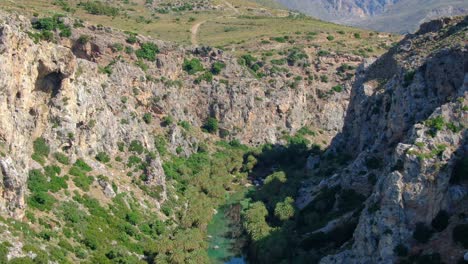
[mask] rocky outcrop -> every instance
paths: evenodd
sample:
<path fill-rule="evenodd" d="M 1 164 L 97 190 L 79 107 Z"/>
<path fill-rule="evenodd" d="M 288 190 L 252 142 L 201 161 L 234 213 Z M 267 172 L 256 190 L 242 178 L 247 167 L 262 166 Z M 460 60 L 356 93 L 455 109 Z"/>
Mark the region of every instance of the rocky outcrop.
<path fill-rule="evenodd" d="M 395 247 L 408 247 L 410 254 L 425 254 L 440 253 L 444 261 L 451 264 L 463 256 L 463 248 L 455 244 L 449 235 L 454 225 L 464 221 L 452 217 L 451 224 L 443 233 L 433 235 L 434 243 L 422 244 L 414 240 L 413 233 L 418 223 L 430 226 L 435 216 L 443 210 L 454 216 L 467 210 L 459 204 L 465 203 L 468 186 L 464 181 L 455 183 L 451 178 L 456 165 L 468 152 L 467 116 L 468 96 L 468 48 L 462 40 L 467 28 L 467 19 L 443 19 L 426 25 L 417 34 L 407 36 L 399 45 L 370 65 L 362 65 L 353 88 L 343 130 L 334 140 L 327 153 L 338 155 L 348 154 L 353 158 L 342 170 L 321 182 L 319 186 L 314 186 L 304 193 L 301 202 L 313 200 L 314 195 L 324 187 L 340 186 L 346 189 L 352 189 L 366 196 L 367 200 L 359 216 L 359 222 L 355 230 L 351 244 L 343 246 L 338 253 L 323 258 L 321 263 L 395 263 L 398 259 Z M 310 157 L 308 167 L 314 171 L 320 164 L 318 157 Z M 450 245 L 450 251 L 443 245 Z"/>
<path fill-rule="evenodd" d="M 112 157 L 120 156 L 119 143 L 141 142 L 144 148 L 151 152 L 157 152 L 155 145 L 155 135 L 161 135 L 168 143 L 167 149 L 174 154 L 188 156 L 197 151 L 201 139 L 205 140 L 211 136 L 182 129 L 180 125 L 182 121 L 193 127 L 202 127 L 208 117 L 214 117 L 219 121 L 220 131 L 219 136 L 229 140 L 235 138 L 246 144 L 279 143 L 284 133 L 294 133 L 302 127 L 307 126 L 322 130 L 326 135 L 333 135 L 341 130 L 349 95 L 350 79 L 343 81 L 344 91 L 320 97 L 320 90 L 329 89 L 336 78 L 330 78 L 330 84 L 324 84 L 318 81 L 299 81 L 290 89 L 291 76 L 279 76 L 273 79 L 255 79 L 245 67 L 238 64 L 237 58 L 230 54 L 209 47 L 197 48 L 184 48 L 168 43 L 139 36 L 136 44 L 125 43 L 126 34 L 112 29 L 89 25 L 73 29 L 73 35 L 69 38 L 57 38 L 58 44 L 34 39 L 30 20 L 15 14 L 0 13 L 3 18 L 0 27 L 0 119 L 0 138 L 5 154 L 1 156 L 3 185 L 0 185 L 3 195 L 0 205 L 20 218 L 24 203 L 28 170 L 40 167 L 31 157 L 33 150 L 33 141 L 41 136 L 49 146 L 52 154 L 60 150 L 70 157 L 72 163 L 80 157 L 92 163 L 97 153 L 103 152 Z M 182 70 L 184 59 L 199 58 L 206 70 L 215 62 L 220 61 L 226 65 L 221 74 L 211 82 L 195 81 L 195 77 Z M 134 50 L 140 49 L 140 43 L 153 42 L 160 49 L 155 61 L 140 61 L 134 53 L 116 52 L 115 45 L 123 42 Z M 147 184 L 161 187 L 161 200 L 165 200 L 165 177 L 159 159 L 151 160 Z M 343 63 L 358 64 L 360 56 L 332 55 L 318 71 L 322 73 L 333 72 Z M 110 177 L 119 178 L 121 173 L 95 164 L 97 170 Z M 115 196 L 109 182 L 103 182 L 102 189 L 107 197 Z M 61 18 L 65 24 L 74 24 L 73 19 Z"/>

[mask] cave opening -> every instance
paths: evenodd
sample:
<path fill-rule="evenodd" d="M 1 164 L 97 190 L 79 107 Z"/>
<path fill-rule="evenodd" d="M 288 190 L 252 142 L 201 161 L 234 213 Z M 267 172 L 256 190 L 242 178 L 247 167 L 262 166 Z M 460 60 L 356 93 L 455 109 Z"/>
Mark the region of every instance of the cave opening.
<path fill-rule="evenodd" d="M 62 73 L 58 72 L 52 72 L 40 78 L 39 77 L 36 81 L 35 88 L 36 91 L 41 91 L 50 94 L 54 97 L 59 93 L 64 76 Z"/>

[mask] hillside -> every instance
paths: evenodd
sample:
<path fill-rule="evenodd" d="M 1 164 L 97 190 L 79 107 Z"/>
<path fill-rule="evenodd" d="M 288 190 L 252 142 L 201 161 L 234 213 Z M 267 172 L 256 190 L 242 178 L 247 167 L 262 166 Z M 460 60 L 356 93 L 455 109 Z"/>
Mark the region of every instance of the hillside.
<path fill-rule="evenodd" d="M 431 0 L 367 0 L 363 1 L 349 0 L 339 1 L 317 0 L 277 0 L 282 4 L 291 9 L 299 11 L 317 18 L 342 24 L 351 25 L 379 31 L 404 33 L 416 31 L 421 23 L 440 17 L 449 16 L 463 15 L 468 13 L 468 2 L 461 0 L 451 0 L 447 1 Z"/>
<path fill-rule="evenodd" d="M 423 25 L 417 33 L 403 37 L 336 25 L 285 12 L 264 1 L 147 1 L 69 2 L 43 1 L 1 2 L 0 19 L 0 263 L 223 263 L 227 262 L 276 263 L 459 263 L 467 248 L 467 131 L 467 18 L 439 19 Z M 142 23 L 138 16 L 156 12 L 158 17 Z M 196 43 L 192 44 L 193 27 L 197 25 Z"/>

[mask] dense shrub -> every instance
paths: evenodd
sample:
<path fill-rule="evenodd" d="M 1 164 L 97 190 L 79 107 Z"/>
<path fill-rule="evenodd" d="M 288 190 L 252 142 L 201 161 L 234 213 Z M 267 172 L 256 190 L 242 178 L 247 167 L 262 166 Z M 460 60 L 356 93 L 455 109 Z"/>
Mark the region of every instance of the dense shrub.
<path fill-rule="evenodd" d="M 294 203 L 294 199 L 290 197 L 288 197 L 282 202 L 277 203 L 275 208 L 274 213 L 277 218 L 282 221 L 285 221 L 293 217 L 295 213 Z"/>
<path fill-rule="evenodd" d="M 202 128 L 206 131 L 210 133 L 216 133 L 218 131 L 219 127 L 218 120 L 215 118 L 212 117 L 208 118 Z"/>
<path fill-rule="evenodd" d="M 55 152 L 57 153 L 54 153 L 54 158 L 60 163 L 64 165 L 69 165 L 70 162 L 68 157 L 64 154 L 59 152 Z"/>
<path fill-rule="evenodd" d="M 145 113 L 143 116 L 143 120 L 146 124 L 150 124 L 152 120 L 152 115 L 149 113 Z"/>
<path fill-rule="evenodd" d="M 37 36 L 41 39 L 47 40 L 49 41 L 53 39 L 53 35 L 52 31 L 60 30 L 60 36 L 63 37 L 70 37 L 72 32 L 70 26 L 65 25 L 62 20 L 62 16 L 60 15 L 55 15 L 52 17 L 40 18 L 32 23 L 33 28 L 41 31 L 41 33 Z"/>
<path fill-rule="evenodd" d="M 74 164 L 74 166 L 81 170 L 85 172 L 89 172 L 93 170 L 92 169 L 84 160 L 80 159 L 78 159 Z"/>
<path fill-rule="evenodd" d="M 332 87 L 332 91 L 339 93 L 343 91 L 343 86 L 341 85 L 337 85 Z"/>
<path fill-rule="evenodd" d="M 428 242 L 432 236 L 433 232 L 433 230 L 429 227 L 423 223 L 419 222 L 418 224 L 417 222 L 415 229 L 413 233 L 413 238 L 420 243 L 422 243 L 424 244 Z"/>
<path fill-rule="evenodd" d="M 192 75 L 198 72 L 203 71 L 204 71 L 204 68 L 200 60 L 196 58 L 194 58 L 190 60 L 185 59 L 183 65 L 183 70 Z"/>
<path fill-rule="evenodd" d="M 85 2 L 81 2 L 77 5 L 81 7 L 90 14 L 97 15 L 103 15 L 115 17 L 119 14 L 119 9 L 117 8 L 99 1 L 89 1 Z"/>
<path fill-rule="evenodd" d="M 211 83 L 213 80 L 213 74 L 210 72 L 206 71 L 195 79 L 195 83 L 198 84 L 202 82 L 203 81 L 207 81 L 205 82 Z"/>
<path fill-rule="evenodd" d="M 49 146 L 46 142 L 44 138 L 41 137 L 34 140 L 33 144 L 33 148 L 34 152 L 35 153 L 40 156 L 46 157 L 48 156 L 50 152 L 50 148 Z"/>
<path fill-rule="evenodd" d="M 56 201 L 54 197 L 47 193 L 43 192 L 39 192 L 31 195 L 28 199 L 28 205 L 32 207 L 36 208 L 42 211 L 47 211 L 51 210 Z"/>
<path fill-rule="evenodd" d="M 100 161 L 102 163 L 108 163 L 110 160 L 110 158 L 108 154 L 104 152 L 100 152 L 95 156 L 96 160 Z"/>
<path fill-rule="evenodd" d="M 142 154 L 143 153 L 145 149 L 142 144 L 141 141 L 137 140 L 132 140 L 129 147 L 129 151 L 134 152 L 140 154 Z"/>
<path fill-rule="evenodd" d="M 429 129 L 428 133 L 433 137 L 436 136 L 437 132 L 444 129 L 445 126 L 445 122 L 442 116 L 437 116 L 439 117 L 432 118 L 425 121 L 425 125 L 430 128 Z"/>
<path fill-rule="evenodd" d="M 211 71 L 212 74 L 216 75 L 220 74 L 222 70 L 226 67 L 225 63 L 218 61 L 216 61 L 216 62 L 212 64 Z"/>
<path fill-rule="evenodd" d="M 439 232 L 443 231 L 448 225 L 450 216 L 449 215 L 445 210 L 441 210 L 432 221 L 431 224 L 434 229 Z"/>
<path fill-rule="evenodd" d="M 149 61 L 153 61 L 156 59 L 156 55 L 159 53 L 159 49 L 157 45 L 153 43 L 147 42 L 149 43 L 145 43 L 141 44 L 141 48 L 134 52 L 139 59 L 145 59 Z"/>

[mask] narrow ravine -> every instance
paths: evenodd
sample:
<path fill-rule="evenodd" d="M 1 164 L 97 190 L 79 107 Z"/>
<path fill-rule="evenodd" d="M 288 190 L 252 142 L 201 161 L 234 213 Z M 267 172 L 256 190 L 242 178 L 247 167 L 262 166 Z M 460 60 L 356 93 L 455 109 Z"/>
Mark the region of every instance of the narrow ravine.
<path fill-rule="evenodd" d="M 208 254 L 213 263 L 242 264 L 247 263 L 243 253 L 247 243 L 247 239 L 242 226 L 241 217 L 242 207 L 240 202 L 246 195 L 247 188 L 243 189 L 243 190 L 233 194 L 228 198 L 226 203 L 217 209 L 217 212 L 211 221 L 208 226 L 208 239 L 209 245 Z"/>

